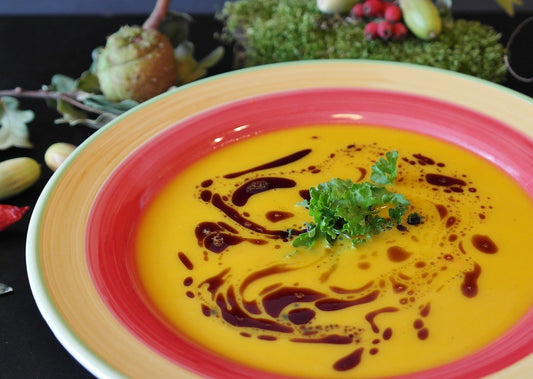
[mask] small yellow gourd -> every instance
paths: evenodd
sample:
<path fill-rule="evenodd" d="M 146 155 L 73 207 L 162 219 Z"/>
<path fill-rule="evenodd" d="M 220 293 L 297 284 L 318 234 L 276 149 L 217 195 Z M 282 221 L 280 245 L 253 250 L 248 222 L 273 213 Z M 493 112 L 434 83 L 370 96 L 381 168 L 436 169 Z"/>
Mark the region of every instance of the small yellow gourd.
<path fill-rule="evenodd" d="M 62 142 L 58 142 L 49 146 L 45 153 L 44 158 L 46 165 L 53 171 L 57 170 L 58 168 L 69 155 L 75 150 L 76 146 L 72 144 Z"/>
<path fill-rule="evenodd" d="M 32 186 L 39 178 L 41 173 L 41 168 L 37 161 L 29 157 L 19 157 L 0 162 L 0 200 L 7 199 L 20 193 Z"/>

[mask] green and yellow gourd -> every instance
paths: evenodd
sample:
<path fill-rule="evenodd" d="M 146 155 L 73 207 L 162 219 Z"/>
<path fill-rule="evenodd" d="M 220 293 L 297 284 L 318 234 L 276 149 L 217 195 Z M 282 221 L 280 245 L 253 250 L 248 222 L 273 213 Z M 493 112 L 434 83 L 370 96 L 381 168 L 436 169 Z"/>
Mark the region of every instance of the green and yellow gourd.
<path fill-rule="evenodd" d="M 437 37 L 440 33 L 442 29 L 442 21 L 438 10 L 434 3 L 430 0 L 400 0 L 399 4 L 403 14 L 404 21 L 408 29 L 417 37 L 423 40 L 431 40 Z"/>

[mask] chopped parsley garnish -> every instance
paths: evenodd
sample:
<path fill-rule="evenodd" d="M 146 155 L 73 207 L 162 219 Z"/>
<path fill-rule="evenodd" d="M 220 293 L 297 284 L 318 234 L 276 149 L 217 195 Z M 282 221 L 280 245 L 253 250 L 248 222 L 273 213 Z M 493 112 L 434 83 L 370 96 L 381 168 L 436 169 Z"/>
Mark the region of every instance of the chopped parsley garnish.
<path fill-rule="evenodd" d="M 403 195 L 389 191 L 385 186 L 393 184 L 397 173 L 396 165 L 398 157 L 397 151 L 388 152 L 373 165 L 370 181 L 355 183 L 348 179 L 344 180 L 337 178 L 309 189 L 310 200 L 305 200 L 297 204 L 309 208 L 309 215 L 313 217 L 314 222 L 306 224 L 307 231 L 299 235 L 293 242 L 294 247 L 304 246 L 311 248 L 317 240 L 323 239 L 331 247 L 337 240 L 346 239 L 351 240 L 354 247 L 371 240 L 373 236 L 401 224 L 402 217 L 411 204 Z"/>

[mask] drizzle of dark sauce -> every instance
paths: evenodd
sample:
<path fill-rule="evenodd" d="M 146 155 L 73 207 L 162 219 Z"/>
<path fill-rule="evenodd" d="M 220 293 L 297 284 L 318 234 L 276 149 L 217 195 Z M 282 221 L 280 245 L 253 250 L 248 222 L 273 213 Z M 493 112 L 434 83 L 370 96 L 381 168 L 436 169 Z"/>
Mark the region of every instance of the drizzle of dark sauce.
<path fill-rule="evenodd" d="M 277 222 L 290 218 L 294 216 L 294 214 L 290 212 L 278 211 L 270 211 L 266 213 L 266 217 L 269 221 L 273 222 Z"/>
<path fill-rule="evenodd" d="M 237 172 L 224 175 L 223 177 L 228 179 L 235 178 L 240 176 L 251 172 L 258 171 L 281 166 L 294 162 L 304 157 L 309 154 L 313 150 L 309 149 L 305 149 L 289 155 L 262 165 L 257 166 L 249 169 Z"/>
<path fill-rule="evenodd" d="M 396 312 L 400 310 L 399 309 L 395 307 L 385 307 L 368 313 L 365 317 L 365 318 L 369 323 L 374 333 L 379 333 L 379 328 L 375 322 L 375 319 L 379 314 L 384 313 Z"/>
<path fill-rule="evenodd" d="M 277 338 L 273 336 L 265 335 L 261 335 L 257 337 L 258 339 L 268 341 L 273 341 L 277 340 Z"/>
<path fill-rule="evenodd" d="M 387 255 L 390 261 L 395 262 L 402 262 L 408 259 L 411 255 L 412 254 L 401 247 L 397 246 L 393 246 L 387 249 Z"/>
<path fill-rule="evenodd" d="M 216 298 L 216 303 L 220 310 L 223 318 L 225 321 L 234 326 L 241 327 L 248 327 L 284 333 L 289 333 L 293 332 L 293 328 L 281 324 L 273 320 L 251 317 L 241 308 L 236 300 L 235 294 L 233 289 L 231 286 L 227 292 L 227 299 L 220 293 Z"/>
<path fill-rule="evenodd" d="M 359 171 L 360 175 L 356 182 L 358 182 L 362 181 L 365 177 L 367 173 L 367 169 L 366 169 L 362 167 L 357 167 L 357 168 Z"/>
<path fill-rule="evenodd" d="M 237 206 L 244 206 L 248 201 L 250 197 L 256 194 L 264 192 L 269 190 L 273 190 L 279 188 L 289 188 L 293 187 L 297 184 L 294 180 L 290 179 L 275 177 L 263 177 L 250 180 L 245 183 L 235 191 L 232 196 L 232 203 Z"/>
<path fill-rule="evenodd" d="M 334 292 L 340 294 L 354 294 L 362 292 L 367 289 L 371 287 L 374 283 L 374 281 L 370 281 L 361 287 L 354 289 L 347 289 L 339 287 L 334 286 L 330 286 L 330 289 Z"/>
<path fill-rule="evenodd" d="M 218 222 L 217 224 L 223 228 L 225 230 L 231 233 L 238 234 L 238 230 L 234 228 L 228 224 L 224 222 Z"/>
<path fill-rule="evenodd" d="M 435 206 L 438 212 L 441 219 L 442 219 L 446 216 L 448 212 L 447 208 L 443 205 L 439 204 L 436 204 Z"/>
<path fill-rule="evenodd" d="M 430 308 L 430 303 L 428 303 L 421 309 L 420 314 L 420 316 L 425 317 L 427 317 L 429 315 L 431 307 Z"/>
<path fill-rule="evenodd" d="M 195 235 L 197 239 L 200 246 L 203 246 L 203 242 L 204 238 L 205 238 L 212 233 L 219 232 L 223 230 L 222 226 L 216 223 L 212 222 L 201 222 L 195 229 Z"/>
<path fill-rule="evenodd" d="M 281 264 L 272 266 L 262 270 L 254 272 L 246 277 L 242 282 L 239 288 L 239 291 L 241 294 L 245 292 L 246 288 L 251 284 L 256 281 L 269 276 L 282 273 L 287 272 L 294 270 L 294 268 L 289 268 L 291 267 Z"/>
<path fill-rule="evenodd" d="M 488 236 L 476 234 L 472 238 L 472 243 L 475 248 L 481 252 L 487 254 L 494 254 L 498 252 L 498 248 L 497 246 Z"/>
<path fill-rule="evenodd" d="M 255 272 L 246 277 L 242 282 L 239 288 L 239 292 L 244 300 L 244 293 L 249 285 L 258 280 L 269 276 L 293 270 L 293 269 L 288 267 L 284 265 L 276 265 L 266 269 Z M 249 301 L 243 300 L 243 305 L 245 309 L 249 312 L 253 314 L 260 314 L 261 312 L 257 303 L 256 299 Z M 281 283 L 272 285 L 266 288 L 262 291 L 261 295 L 264 295 L 280 287 L 281 287 Z"/>
<path fill-rule="evenodd" d="M 201 305 L 202 314 L 207 317 L 210 317 L 211 315 L 211 309 L 207 306 L 204 304 Z"/>
<path fill-rule="evenodd" d="M 429 330 L 427 328 L 423 328 L 418 331 L 417 335 L 420 340 L 424 340 L 428 338 L 429 334 Z"/>
<path fill-rule="evenodd" d="M 433 185 L 446 187 L 455 186 L 453 185 L 465 186 L 466 182 L 461 179 L 456 178 L 443 175 L 430 173 L 431 174 L 426 174 L 426 181 L 431 184 Z"/>
<path fill-rule="evenodd" d="M 216 294 L 225 281 L 224 279 L 226 275 L 230 272 L 230 268 L 227 268 L 216 275 L 207 279 L 200 283 L 199 287 L 204 286 L 202 285 L 207 284 L 208 288 L 207 289 L 211 294 L 212 299 L 214 299 Z"/>
<path fill-rule="evenodd" d="M 311 197 L 310 196 L 310 191 L 307 189 L 303 190 L 300 190 L 299 192 L 299 196 L 300 194 L 301 198 L 309 201 Z"/>
<path fill-rule="evenodd" d="M 183 252 L 179 252 L 178 255 L 178 257 L 182 263 L 188 270 L 192 270 L 194 267 L 193 263 L 190 260 Z"/>
<path fill-rule="evenodd" d="M 212 179 L 208 179 L 206 180 L 201 183 L 201 187 L 204 188 L 210 187 L 213 183 L 213 180 Z"/>
<path fill-rule="evenodd" d="M 461 288 L 462 292 L 465 297 L 471 298 L 476 296 L 478 292 L 478 288 L 477 281 L 481 273 L 481 269 L 480 264 L 474 263 L 474 268 L 472 271 L 464 272 L 464 279 Z"/>
<path fill-rule="evenodd" d="M 236 210 L 229 206 L 224 202 L 219 194 L 214 194 L 212 200 L 212 204 L 221 211 L 234 221 L 245 228 L 254 231 L 258 233 L 277 236 L 284 238 L 288 238 L 288 232 L 284 230 L 269 230 L 262 226 L 247 219 L 243 216 Z"/>
<path fill-rule="evenodd" d="M 333 368 L 338 371 L 345 371 L 350 370 L 358 366 L 361 361 L 361 357 L 365 348 L 358 348 L 353 352 L 334 363 Z"/>
<path fill-rule="evenodd" d="M 383 339 L 385 340 L 389 340 L 392 336 L 392 329 L 390 328 L 386 328 L 383 333 Z"/>
<path fill-rule="evenodd" d="M 249 238 L 244 238 L 237 235 L 236 236 L 237 230 L 224 223 L 204 222 L 198 225 L 195 229 L 195 234 L 199 245 L 204 247 L 212 252 L 217 253 L 223 252 L 226 248 L 246 241 L 256 245 L 262 245 L 268 243 L 265 240 Z M 227 233 L 224 231 L 228 231 L 235 234 Z"/>
<path fill-rule="evenodd" d="M 204 190 L 200 193 L 200 197 L 204 202 L 208 202 L 210 201 L 212 196 L 212 192 L 208 190 Z"/>
<path fill-rule="evenodd" d="M 435 163 L 436 162 L 432 159 L 421 154 L 413 154 L 413 156 L 417 159 L 419 164 L 424 165 L 434 165 Z"/>
<path fill-rule="evenodd" d="M 299 325 L 306 324 L 308 323 L 315 317 L 316 313 L 314 310 L 307 308 L 299 308 L 289 311 L 288 315 L 288 319 L 294 324 Z"/>
<path fill-rule="evenodd" d="M 276 283 L 271 285 L 270 285 L 264 288 L 264 289 L 258 294 L 262 296 L 268 293 L 277 288 L 281 287 L 284 284 L 280 283 Z"/>
<path fill-rule="evenodd" d="M 407 286 L 404 284 L 397 281 L 394 277 L 390 277 L 389 279 L 391 282 L 393 291 L 396 293 L 400 293 L 405 291 L 407 290 Z"/>
<path fill-rule="evenodd" d="M 272 317 L 278 317 L 283 309 L 287 306 L 294 303 L 304 303 L 313 302 L 326 296 L 326 295 L 317 291 L 308 288 L 290 287 L 284 287 L 268 294 L 261 300 L 266 313 Z"/>
<path fill-rule="evenodd" d="M 220 253 L 230 246 L 236 245 L 246 241 L 256 245 L 263 245 L 267 243 L 267 241 L 259 239 L 243 238 L 232 234 L 226 233 L 215 232 L 210 234 L 203 239 L 203 244 L 205 248 L 215 253 Z"/>
<path fill-rule="evenodd" d="M 292 342 L 309 343 L 335 344 L 349 344 L 353 342 L 353 336 L 344 336 L 338 335 L 332 334 L 334 335 L 330 335 L 320 338 L 297 338 L 291 339 Z"/>
<path fill-rule="evenodd" d="M 456 217 L 450 216 L 452 217 L 449 217 L 446 221 L 446 228 L 449 228 L 454 225 L 457 221 Z"/>
<path fill-rule="evenodd" d="M 421 329 L 424 325 L 424 324 L 423 320 L 419 319 L 416 319 L 413 324 L 413 327 L 418 330 L 419 329 Z"/>
<path fill-rule="evenodd" d="M 358 299 L 352 300 L 344 300 L 329 298 L 317 301 L 315 304 L 317 308 L 323 311 L 334 311 L 362 304 L 369 303 L 375 300 L 378 296 L 380 292 L 379 290 L 376 290 Z"/>

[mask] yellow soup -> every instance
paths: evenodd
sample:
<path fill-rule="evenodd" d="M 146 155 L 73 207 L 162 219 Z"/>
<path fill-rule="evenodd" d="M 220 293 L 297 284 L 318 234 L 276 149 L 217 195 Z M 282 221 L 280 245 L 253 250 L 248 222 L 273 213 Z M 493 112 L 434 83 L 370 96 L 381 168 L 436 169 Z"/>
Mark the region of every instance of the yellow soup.
<path fill-rule="evenodd" d="M 139 271 L 146 291 L 160 313 L 199 344 L 224 357 L 268 372 L 307 377 L 403 375 L 438 366 L 464 357 L 498 338 L 526 313 L 533 301 L 533 283 L 530 272 L 533 262 L 527 231 L 533 230 L 533 203 L 524 190 L 502 171 L 476 155 L 448 143 L 422 135 L 379 127 L 315 126 L 274 132 L 243 140 L 212 153 L 177 175 L 150 204 L 140 226 L 137 242 Z M 329 248 L 320 243 L 311 249 L 292 247 L 293 234 L 312 221 L 305 207 L 298 205 L 311 187 L 338 177 L 356 182 L 369 180 L 371 165 L 387 151 L 398 150 L 398 175 L 392 190 L 404 195 L 412 203 L 408 212 L 417 212 L 423 219 L 417 226 L 406 223 L 374 237 L 372 241 L 353 249 L 350 242 L 341 242 Z"/>

